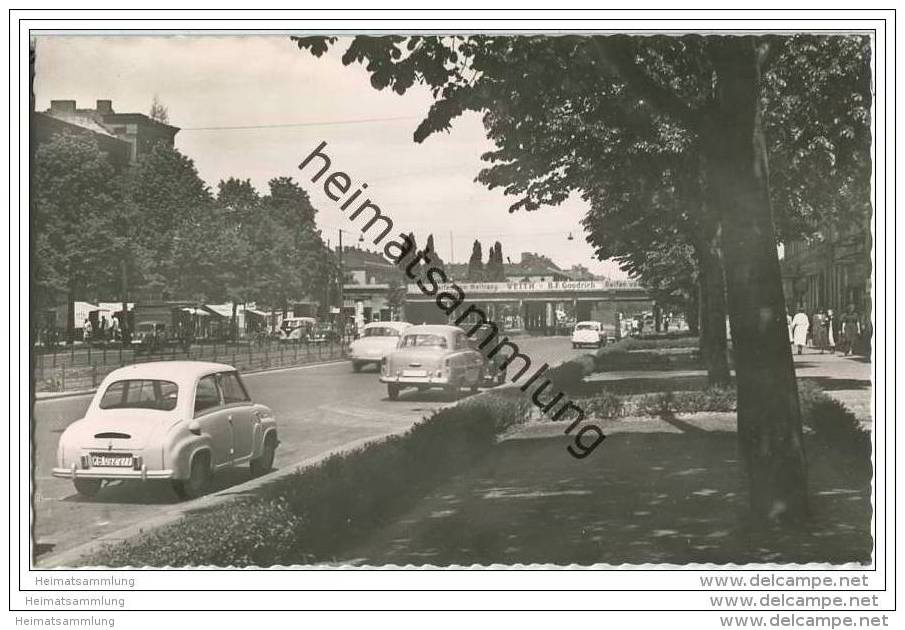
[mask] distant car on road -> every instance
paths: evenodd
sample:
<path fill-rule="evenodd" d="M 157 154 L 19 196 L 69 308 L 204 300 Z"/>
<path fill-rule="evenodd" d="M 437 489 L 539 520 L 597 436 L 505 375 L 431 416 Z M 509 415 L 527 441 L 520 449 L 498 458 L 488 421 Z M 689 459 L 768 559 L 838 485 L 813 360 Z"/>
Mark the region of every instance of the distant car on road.
<path fill-rule="evenodd" d="M 300 343 L 306 341 L 310 331 L 317 325 L 317 320 L 312 317 L 291 317 L 283 319 L 279 327 L 280 341 L 292 343 Z"/>
<path fill-rule="evenodd" d="M 191 498 L 203 494 L 215 472 L 230 466 L 249 465 L 252 475 L 264 474 L 272 468 L 275 450 L 278 444 L 276 420 L 268 407 L 252 401 L 236 369 L 226 364 L 186 361 L 168 361 L 136 364 L 114 370 L 101 383 L 83 418 L 71 424 L 60 437 L 53 477 L 70 478 L 79 494 L 93 497 L 107 480 L 169 480 L 180 497 Z"/>
<path fill-rule="evenodd" d="M 350 343 L 349 354 L 353 370 L 358 373 L 365 365 L 373 363 L 379 366 L 384 357 L 395 349 L 404 331 L 412 325 L 406 322 L 374 322 L 366 324 L 363 328 L 362 336 Z"/>
<path fill-rule="evenodd" d="M 333 328 L 330 324 L 325 323 L 316 325 L 308 330 L 306 342 L 310 344 L 316 344 L 339 343 L 342 338 L 341 334 Z"/>
<path fill-rule="evenodd" d="M 583 321 L 576 324 L 571 337 L 572 347 L 577 348 L 584 346 L 592 346 L 598 348 L 606 344 L 607 334 L 603 329 L 601 323 L 596 321 Z"/>
<path fill-rule="evenodd" d="M 165 323 L 157 321 L 143 321 L 137 325 L 131 339 L 131 345 L 138 353 L 153 353 L 164 350 L 169 345 L 169 335 Z"/>
<path fill-rule="evenodd" d="M 455 398 L 462 387 L 467 387 L 476 392 L 484 380 L 485 359 L 479 351 L 474 349 L 464 331 L 457 326 L 445 325 L 416 325 L 406 329 L 396 349 L 382 361 L 380 381 L 387 384 L 388 397 L 395 401 L 404 387 L 415 387 L 422 391 L 431 388 L 442 388 L 449 399 Z"/>

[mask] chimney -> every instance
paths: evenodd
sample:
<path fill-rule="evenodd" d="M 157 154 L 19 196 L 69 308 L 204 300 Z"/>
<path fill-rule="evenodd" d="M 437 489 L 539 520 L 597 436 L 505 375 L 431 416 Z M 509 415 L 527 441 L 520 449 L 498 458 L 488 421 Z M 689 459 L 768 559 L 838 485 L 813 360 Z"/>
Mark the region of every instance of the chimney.
<path fill-rule="evenodd" d="M 50 113 L 75 113 L 76 109 L 76 100 L 51 100 L 50 107 Z"/>
<path fill-rule="evenodd" d="M 96 112 L 102 115 L 113 114 L 112 100 L 100 100 L 100 99 L 96 101 Z"/>

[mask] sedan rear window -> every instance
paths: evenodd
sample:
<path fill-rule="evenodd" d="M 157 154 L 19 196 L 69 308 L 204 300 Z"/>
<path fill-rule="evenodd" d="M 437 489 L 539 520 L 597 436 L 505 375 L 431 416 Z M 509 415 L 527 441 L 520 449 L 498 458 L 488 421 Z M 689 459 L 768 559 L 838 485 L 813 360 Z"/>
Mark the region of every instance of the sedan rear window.
<path fill-rule="evenodd" d="M 447 340 L 444 336 L 435 334 L 411 334 L 404 337 L 401 343 L 400 347 L 431 347 L 448 348 Z"/>
<path fill-rule="evenodd" d="M 397 329 L 390 327 L 371 327 L 364 330 L 363 337 L 399 337 L 400 333 Z"/>
<path fill-rule="evenodd" d="M 576 330 L 597 330 L 599 329 L 599 325 L 593 324 L 578 324 L 575 329 Z"/>
<path fill-rule="evenodd" d="M 176 407 L 178 392 L 178 387 L 174 382 L 162 380 L 146 379 L 129 379 L 112 382 L 107 388 L 99 404 L 100 409 L 151 409 L 165 411 L 170 411 Z"/>

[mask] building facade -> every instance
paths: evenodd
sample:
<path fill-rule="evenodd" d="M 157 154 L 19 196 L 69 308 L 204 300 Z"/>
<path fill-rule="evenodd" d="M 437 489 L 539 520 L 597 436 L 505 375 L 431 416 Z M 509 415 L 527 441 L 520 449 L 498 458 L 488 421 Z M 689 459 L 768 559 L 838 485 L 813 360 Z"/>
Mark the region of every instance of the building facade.
<path fill-rule="evenodd" d="M 354 247 L 344 247 L 342 253 L 342 264 L 344 275 L 342 320 L 346 322 L 354 321 L 357 327 L 373 321 L 395 321 L 404 319 L 403 305 L 405 292 L 403 271 L 384 258 L 382 254 Z"/>
<path fill-rule="evenodd" d="M 149 152 L 155 144 L 162 142 L 172 147 L 179 128 L 160 122 L 140 113 L 118 113 L 113 110 L 112 100 L 97 100 L 94 109 L 79 109 L 75 100 L 51 100 L 50 108 L 36 116 L 36 121 L 40 131 L 39 142 L 41 137 L 49 137 L 61 131 L 89 132 L 95 135 L 102 149 L 109 152 L 112 161 L 116 163 L 134 164 L 140 156 Z"/>
<path fill-rule="evenodd" d="M 808 241 L 794 241 L 784 245 L 781 263 L 785 298 L 790 314 L 802 306 L 808 314 L 829 309 L 842 313 L 851 303 L 859 313 L 870 315 L 872 306 L 871 295 L 871 248 L 869 232 L 855 229 L 844 230 L 827 229 Z"/>

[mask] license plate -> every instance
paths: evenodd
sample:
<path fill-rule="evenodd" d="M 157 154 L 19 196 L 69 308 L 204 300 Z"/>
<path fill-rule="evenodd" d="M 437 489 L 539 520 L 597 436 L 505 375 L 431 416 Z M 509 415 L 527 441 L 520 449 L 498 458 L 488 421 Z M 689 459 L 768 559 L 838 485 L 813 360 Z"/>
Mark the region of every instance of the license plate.
<path fill-rule="evenodd" d="M 427 370 L 403 370 L 403 377 L 423 377 L 427 376 Z"/>
<path fill-rule="evenodd" d="M 91 454 L 91 465 L 99 467 L 132 467 L 132 455 L 114 454 Z"/>

